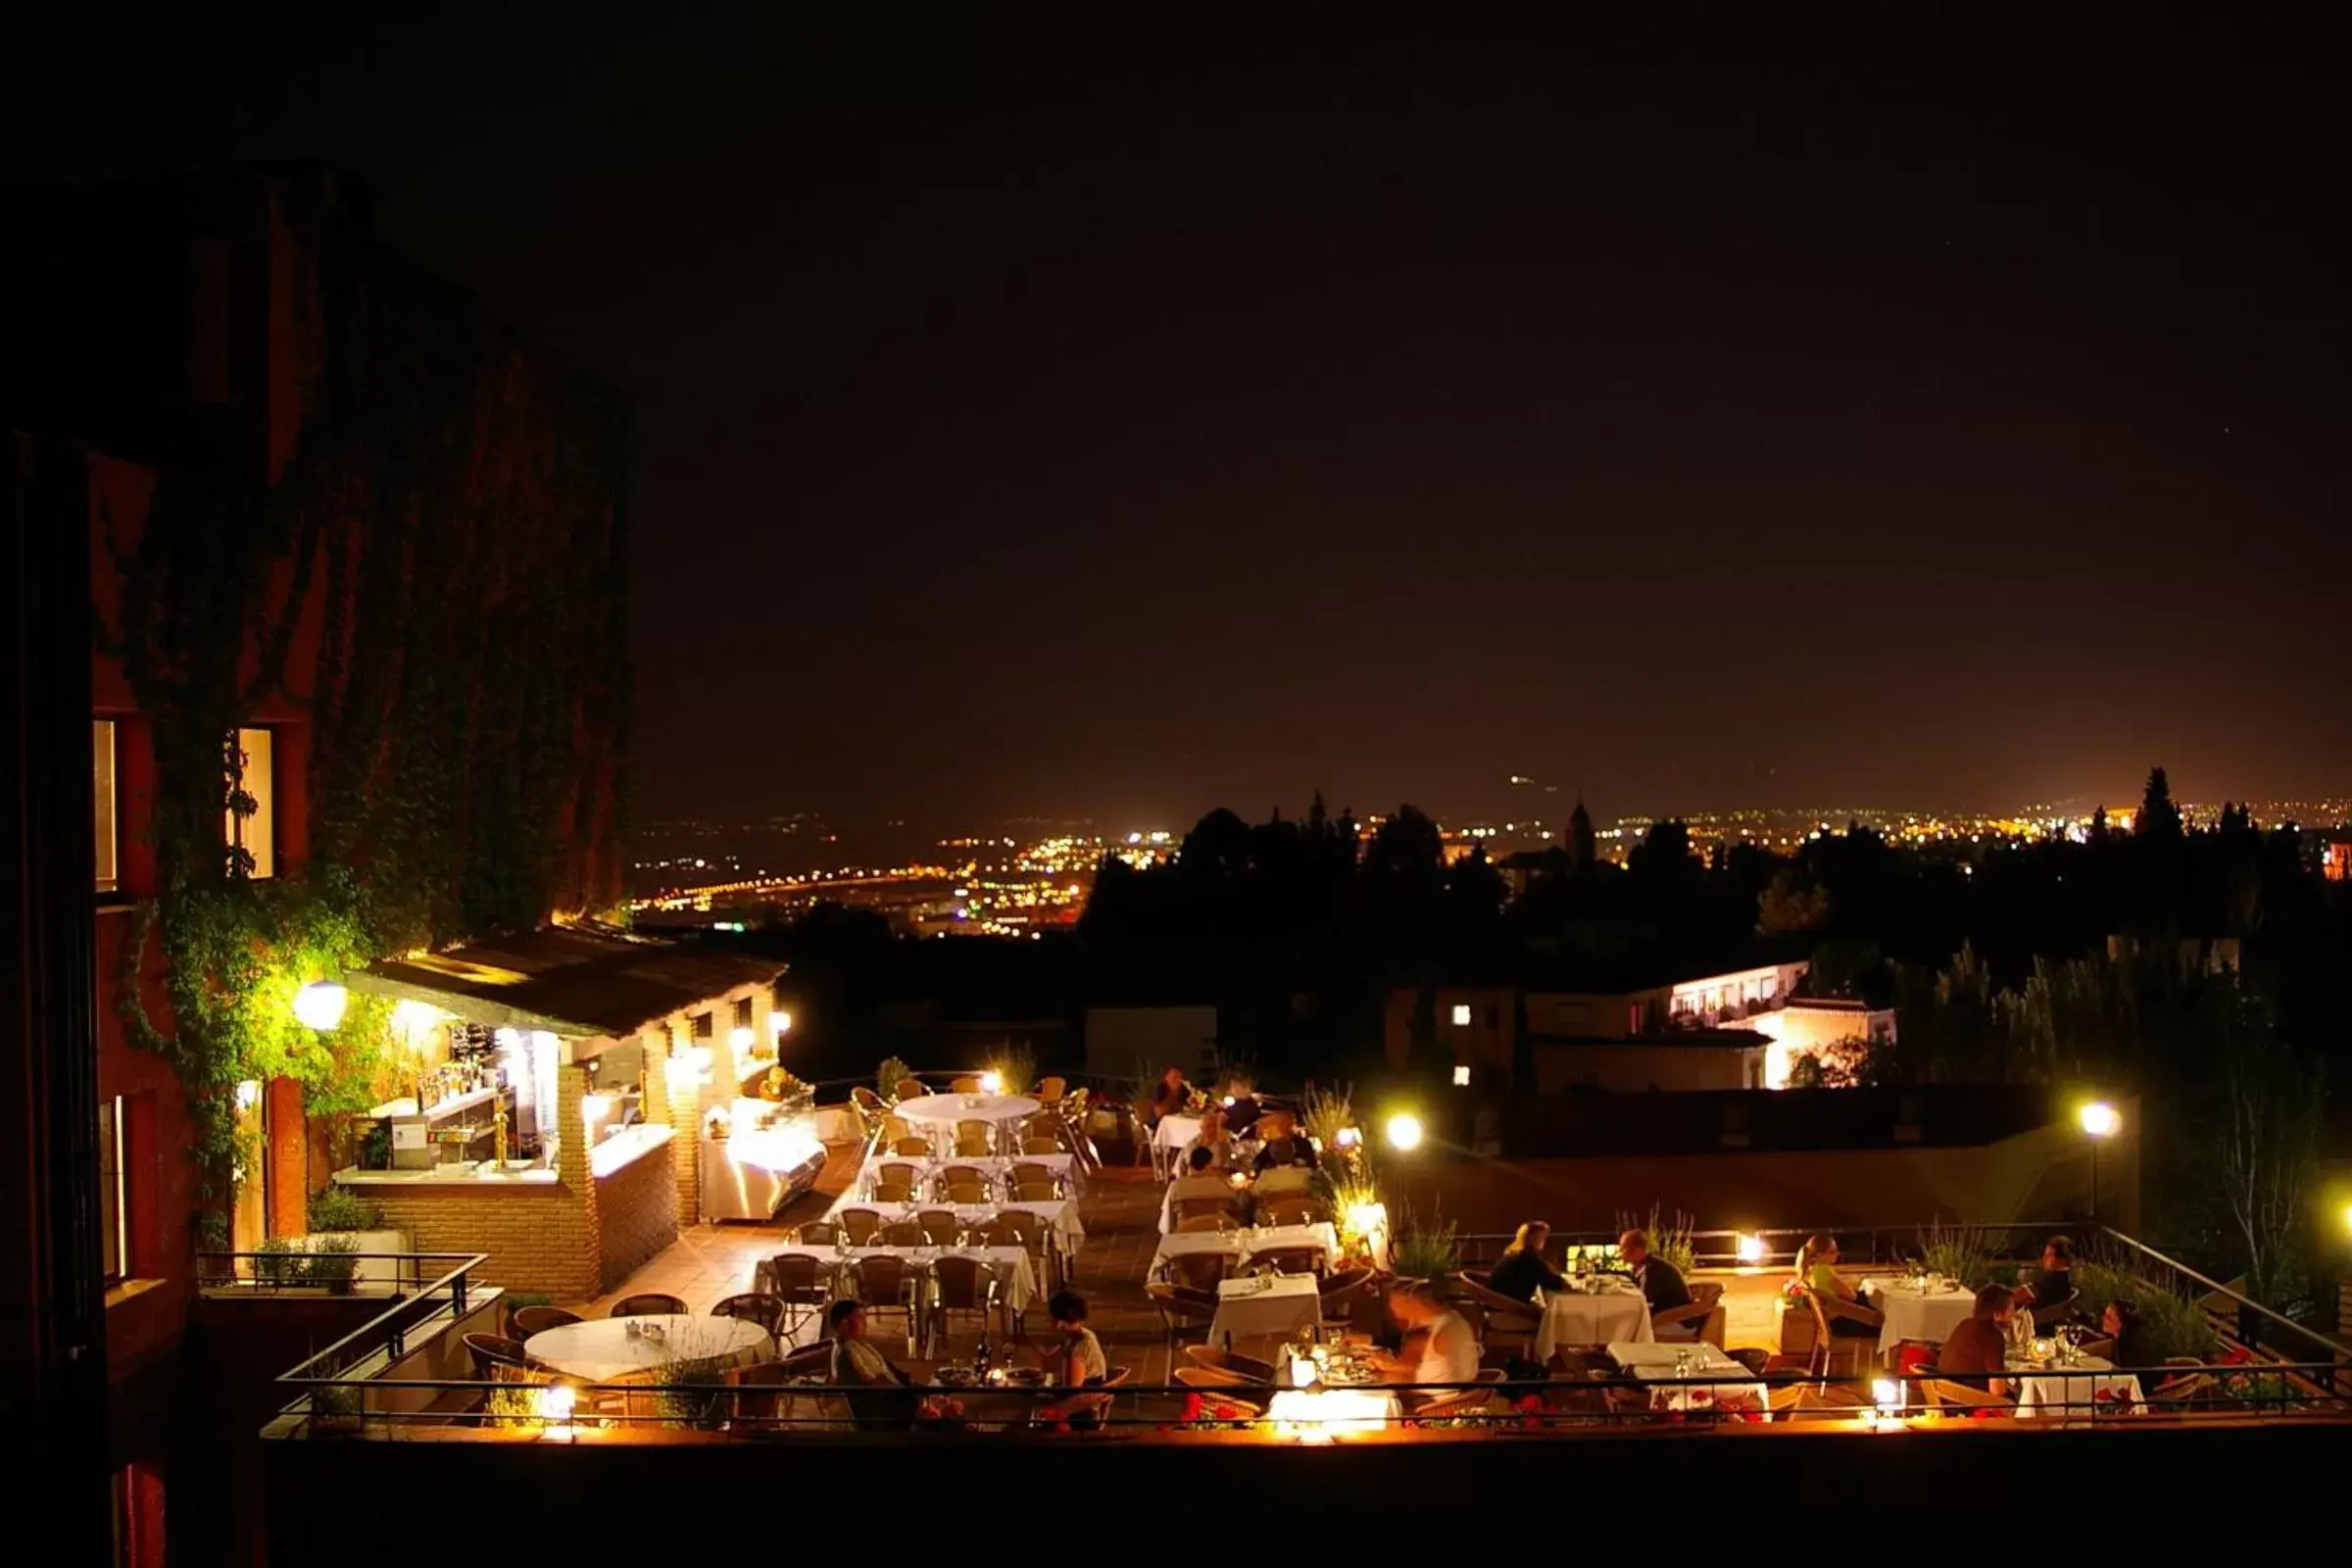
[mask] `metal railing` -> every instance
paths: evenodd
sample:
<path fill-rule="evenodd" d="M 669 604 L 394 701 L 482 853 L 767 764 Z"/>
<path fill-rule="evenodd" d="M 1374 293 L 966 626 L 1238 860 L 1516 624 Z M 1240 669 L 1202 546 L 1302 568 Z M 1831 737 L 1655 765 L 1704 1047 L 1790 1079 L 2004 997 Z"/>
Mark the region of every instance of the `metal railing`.
<path fill-rule="evenodd" d="M 484 1433 L 536 1442 L 757 1442 L 802 1435 L 924 1433 L 1014 1442 L 1102 1431 L 1134 1440 L 1179 1443 L 1206 1433 L 1286 1442 L 1348 1438 L 1438 1440 L 1502 1435 L 1565 1438 L 1614 1431 L 1726 1427 L 1788 1432 L 1823 1422 L 1960 1431 L 1976 1420 L 2008 1416 L 2010 1430 L 2073 1430 L 2275 1419 L 2352 1421 L 2352 1400 L 2315 1386 L 2312 1366 L 2213 1364 L 2137 1369 L 2051 1366 L 2012 1371 L 2013 1387 L 2000 1396 L 1958 1387 L 1925 1373 L 1847 1381 L 1719 1368 L 1636 1375 L 1612 1367 L 1541 1378 L 1292 1390 L 1247 1384 L 1207 1388 L 1179 1384 L 1083 1389 L 842 1385 L 819 1381 L 752 1385 L 715 1376 L 675 1383 L 593 1383 L 520 1372 L 512 1381 L 306 1378 L 301 1423 L 278 1436 L 477 1440 Z"/>
<path fill-rule="evenodd" d="M 2197 1304 L 2222 1338 L 2251 1352 L 2264 1353 L 2267 1345 L 2299 1362 L 2326 1366 L 2329 1389 L 2344 1380 L 2352 1346 L 2302 1324 L 2101 1222 L 2088 1227 L 2094 1234 L 2093 1251 L 2117 1256 L 2121 1269 Z M 2092 1262 L 2108 1260 L 2094 1255 Z"/>
<path fill-rule="evenodd" d="M 375 1251 L 315 1251 L 267 1250 L 246 1251 L 207 1250 L 196 1253 L 196 1287 L 218 1298 L 339 1295 L 376 1296 L 387 1291 L 403 1298 L 422 1291 L 450 1258 L 466 1255 Z"/>
<path fill-rule="evenodd" d="M 350 1378 L 353 1369 L 380 1355 L 385 1368 L 397 1364 L 406 1354 L 409 1335 L 431 1322 L 461 1320 L 470 1308 L 471 1272 L 487 1260 L 484 1253 L 382 1254 L 414 1259 L 420 1283 L 398 1298 L 384 1311 L 277 1378 L 291 1397 L 315 1392 L 318 1388 L 365 1382 L 372 1386 L 387 1386 L 381 1380 Z M 421 1280 L 424 1267 L 443 1264 L 441 1272 L 429 1280 Z"/>

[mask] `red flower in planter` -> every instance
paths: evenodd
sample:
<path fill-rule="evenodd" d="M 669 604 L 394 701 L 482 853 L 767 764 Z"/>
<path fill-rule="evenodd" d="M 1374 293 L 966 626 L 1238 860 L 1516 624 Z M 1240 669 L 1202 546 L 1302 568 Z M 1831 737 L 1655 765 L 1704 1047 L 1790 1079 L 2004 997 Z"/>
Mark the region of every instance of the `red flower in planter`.
<path fill-rule="evenodd" d="M 1188 1392 L 1184 1398 L 1182 1413 L 1182 1419 L 1187 1423 L 1199 1422 L 1201 1418 L 1203 1405 L 1202 1396 L 1196 1392 Z"/>

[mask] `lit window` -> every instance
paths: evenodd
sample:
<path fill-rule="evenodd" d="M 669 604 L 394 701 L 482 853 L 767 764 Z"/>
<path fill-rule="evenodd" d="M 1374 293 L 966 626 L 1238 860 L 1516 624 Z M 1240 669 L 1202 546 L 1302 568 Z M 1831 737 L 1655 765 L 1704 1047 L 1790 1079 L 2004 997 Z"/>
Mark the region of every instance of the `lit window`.
<path fill-rule="evenodd" d="M 99 1192 L 103 1271 L 105 1283 L 112 1286 L 127 1275 L 127 1196 L 123 1168 L 123 1101 L 119 1097 L 102 1101 L 98 1113 L 98 1150 L 101 1181 Z"/>
<path fill-rule="evenodd" d="M 1452 1073 L 1452 1084 L 1457 1087 L 1468 1087 L 1471 1081 L 1471 1067 L 1466 1064 L 1455 1064 Z"/>
<path fill-rule="evenodd" d="M 1472 1020 L 1472 1010 L 1470 1005 L 1465 1004 L 1455 1004 L 1451 1009 L 1451 1023 L 1457 1027 L 1468 1027 Z"/>
<path fill-rule="evenodd" d="M 227 841 L 250 857 L 249 876 L 257 880 L 274 877 L 273 732 L 266 728 L 239 728 L 234 735 L 240 761 L 239 789 L 254 803 L 252 812 L 244 813 L 231 809 L 226 814 Z"/>
<path fill-rule="evenodd" d="M 115 892 L 118 886 L 116 800 L 116 723 L 111 719 L 93 719 L 93 793 L 95 816 L 95 887 L 98 892 Z"/>

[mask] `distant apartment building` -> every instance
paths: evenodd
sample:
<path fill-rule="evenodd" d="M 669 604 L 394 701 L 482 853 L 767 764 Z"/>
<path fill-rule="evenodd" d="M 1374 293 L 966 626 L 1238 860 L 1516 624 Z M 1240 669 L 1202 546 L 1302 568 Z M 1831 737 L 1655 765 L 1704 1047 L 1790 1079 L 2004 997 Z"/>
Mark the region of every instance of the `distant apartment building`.
<path fill-rule="evenodd" d="M 1787 1087 L 1798 1058 L 1836 1043 L 1892 1041 L 1894 1014 L 1848 1000 L 1802 997 L 1795 993 L 1809 965 L 1796 960 L 1616 992 L 1566 992 L 1496 987 L 1399 988 L 1389 995 L 1384 1011 L 1384 1043 L 1390 1064 L 1400 1069 L 1414 1060 L 1422 1038 L 1464 1087 L 1493 1082 L 1515 1087 L 1531 1071 L 1537 1092 L 1767 1089 Z"/>

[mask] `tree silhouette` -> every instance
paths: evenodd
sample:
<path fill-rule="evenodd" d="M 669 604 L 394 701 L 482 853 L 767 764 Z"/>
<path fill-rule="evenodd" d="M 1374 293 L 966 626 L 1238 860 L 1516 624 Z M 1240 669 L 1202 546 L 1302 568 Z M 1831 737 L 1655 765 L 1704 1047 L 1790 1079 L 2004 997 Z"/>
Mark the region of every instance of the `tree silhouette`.
<path fill-rule="evenodd" d="M 2141 808 L 2133 823 L 2133 836 L 2154 841 L 2177 841 L 2182 837 L 2182 823 L 2180 814 L 2171 796 L 2166 770 L 2161 765 L 2151 768 L 2146 784 Z"/>

